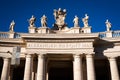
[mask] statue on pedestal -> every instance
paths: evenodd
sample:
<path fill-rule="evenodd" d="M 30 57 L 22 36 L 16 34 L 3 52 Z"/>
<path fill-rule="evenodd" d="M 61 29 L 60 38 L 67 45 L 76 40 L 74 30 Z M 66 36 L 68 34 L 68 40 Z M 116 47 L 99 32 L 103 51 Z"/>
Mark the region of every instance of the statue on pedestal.
<path fill-rule="evenodd" d="M 105 23 L 106 25 L 107 31 L 110 31 L 111 29 L 111 25 L 112 25 L 108 20 L 108 18 Z"/>
<path fill-rule="evenodd" d="M 62 10 L 60 7 L 58 10 L 54 9 L 54 14 L 53 14 L 55 18 L 56 22 L 55 24 L 59 29 L 60 30 L 64 27 L 65 27 L 66 24 L 65 23 L 66 11 L 66 9 Z"/>
<path fill-rule="evenodd" d="M 74 19 L 73 18 L 74 27 L 79 27 L 79 19 L 76 15 Z"/>
<path fill-rule="evenodd" d="M 14 28 L 15 24 L 14 20 L 10 23 L 10 27 L 9 28 L 10 32 L 14 32 Z"/>
<path fill-rule="evenodd" d="M 43 27 L 47 27 L 47 18 L 44 14 L 41 18 L 41 26 Z"/>
<path fill-rule="evenodd" d="M 35 26 L 34 21 L 35 23 L 36 19 L 32 14 L 32 16 L 29 20 L 29 23 L 30 27 L 34 27 Z"/>
<path fill-rule="evenodd" d="M 84 27 L 88 27 L 88 25 L 89 27 L 88 22 L 89 17 L 86 13 L 85 16 L 82 20 L 84 25 Z"/>

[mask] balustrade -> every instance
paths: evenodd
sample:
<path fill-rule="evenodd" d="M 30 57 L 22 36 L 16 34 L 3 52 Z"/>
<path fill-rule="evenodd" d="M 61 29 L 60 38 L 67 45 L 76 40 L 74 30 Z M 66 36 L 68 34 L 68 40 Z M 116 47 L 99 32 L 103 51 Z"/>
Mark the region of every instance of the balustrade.
<path fill-rule="evenodd" d="M 9 33 L 7 32 L 0 32 L 0 38 L 9 38 Z"/>
<path fill-rule="evenodd" d="M 0 32 L 0 38 L 9 38 L 10 33 L 8 32 Z M 112 36 L 113 38 L 118 37 L 120 37 L 120 31 L 111 31 Z M 107 37 L 106 33 L 107 35 L 107 32 L 100 32 L 98 33 L 100 38 L 106 38 Z M 14 37 L 12 38 L 21 38 L 21 34 L 25 34 L 23 33 L 14 33 Z"/>
<path fill-rule="evenodd" d="M 114 31 L 112 34 L 113 37 L 120 37 L 120 31 Z"/>

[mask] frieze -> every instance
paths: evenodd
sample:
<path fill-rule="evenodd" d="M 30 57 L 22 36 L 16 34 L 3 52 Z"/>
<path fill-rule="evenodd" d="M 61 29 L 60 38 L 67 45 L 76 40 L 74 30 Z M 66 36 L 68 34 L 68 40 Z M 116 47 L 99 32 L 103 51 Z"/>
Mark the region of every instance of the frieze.
<path fill-rule="evenodd" d="M 13 51 L 13 47 L 0 47 L 0 52 L 9 52 L 7 51 L 12 52 Z"/>
<path fill-rule="evenodd" d="M 92 48 L 93 46 L 91 42 L 87 43 L 27 43 L 27 48 L 63 48 L 61 49 L 66 48 Z"/>
<path fill-rule="evenodd" d="M 60 43 L 64 43 L 71 42 L 69 43 L 80 42 L 93 42 L 95 40 L 93 39 L 75 39 L 71 40 L 73 39 L 65 40 L 66 39 L 61 40 L 57 40 L 51 39 L 53 40 L 44 39 L 46 40 L 38 39 L 29 39 L 24 41 L 31 42 L 39 42 L 44 43 L 42 42 L 49 43 L 56 43 L 54 42 Z"/>
<path fill-rule="evenodd" d="M 0 42 L 6 42 L 19 43 L 23 43 L 23 40 L 22 39 L 18 39 L 14 38 L 16 39 L 10 38 L 0 38 Z"/>
<path fill-rule="evenodd" d="M 57 54 L 84 54 L 82 53 L 86 54 L 90 54 L 93 53 L 94 49 L 95 48 L 83 48 L 79 49 L 81 48 L 75 49 L 76 48 L 70 49 L 66 48 L 62 49 L 60 48 L 58 49 L 54 48 L 48 49 L 42 48 L 44 49 L 32 48 L 27 48 L 26 51 L 27 53 L 32 54 L 36 53 L 39 54 L 54 54 L 52 53 Z"/>

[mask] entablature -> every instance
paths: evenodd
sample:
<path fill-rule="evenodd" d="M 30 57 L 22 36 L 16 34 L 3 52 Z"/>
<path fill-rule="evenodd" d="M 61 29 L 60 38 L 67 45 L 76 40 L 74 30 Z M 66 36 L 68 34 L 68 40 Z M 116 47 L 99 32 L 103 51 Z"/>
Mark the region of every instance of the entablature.
<path fill-rule="evenodd" d="M 23 43 L 22 37 L 21 39 L 15 38 L 0 38 L 0 42 L 2 43 L 3 42 L 16 43 Z"/>
<path fill-rule="evenodd" d="M 25 44 L 23 40 L 21 39 L 16 39 L 10 38 L 6 38 L 4 39 L 0 39 L 0 46 L 12 47 L 15 46 L 25 46 Z"/>
<path fill-rule="evenodd" d="M 26 52 L 29 54 L 36 54 L 34 53 L 41 54 L 94 54 L 94 48 L 87 48 L 89 49 L 83 48 L 85 49 L 26 49 Z"/>
<path fill-rule="evenodd" d="M 65 39 L 76 39 L 77 38 L 86 39 L 90 38 L 88 39 L 92 38 L 90 39 L 95 38 L 99 37 L 98 36 L 98 34 L 97 33 L 93 33 L 89 34 L 90 33 L 82 34 L 32 34 L 28 33 L 30 34 L 22 34 L 21 37 L 25 39 L 26 38 L 35 38 L 33 39 L 38 38 L 42 38 L 47 39 L 45 38 L 52 39 L 62 39 L 60 38 Z"/>

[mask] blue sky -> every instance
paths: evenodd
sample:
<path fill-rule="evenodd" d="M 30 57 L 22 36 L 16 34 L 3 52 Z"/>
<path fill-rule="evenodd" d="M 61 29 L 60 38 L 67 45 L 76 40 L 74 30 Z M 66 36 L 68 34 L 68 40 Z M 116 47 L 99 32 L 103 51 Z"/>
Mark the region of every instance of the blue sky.
<path fill-rule="evenodd" d="M 92 26 L 92 32 L 102 32 L 106 30 L 106 28 L 105 23 L 106 19 L 110 19 L 109 20 L 112 24 L 112 30 L 120 30 L 120 0 L 0 0 L 0 31 L 5 31 L 5 32 L 9 31 L 9 26 L 11 21 L 14 20 L 16 24 L 15 27 L 14 31 L 17 32 L 28 32 L 28 27 L 29 25 L 27 20 L 33 15 L 36 17 L 36 21 L 35 23 L 36 27 L 40 27 L 41 26 L 40 21 L 40 19 L 44 13 L 47 16 L 48 20 L 47 19 L 48 27 L 52 27 L 52 23 L 53 25 L 55 22 L 53 14 L 53 9 L 57 9 L 60 8 L 65 9 L 67 10 L 67 14 L 65 22 L 68 24 L 68 27 L 72 27 L 73 25 L 73 19 L 76 14 L 79 17 L 80 21 L 80 27 L 84 26 L 83 25 L 82 20 L 86 12 L 89 16 L 89 25 Z"/>

